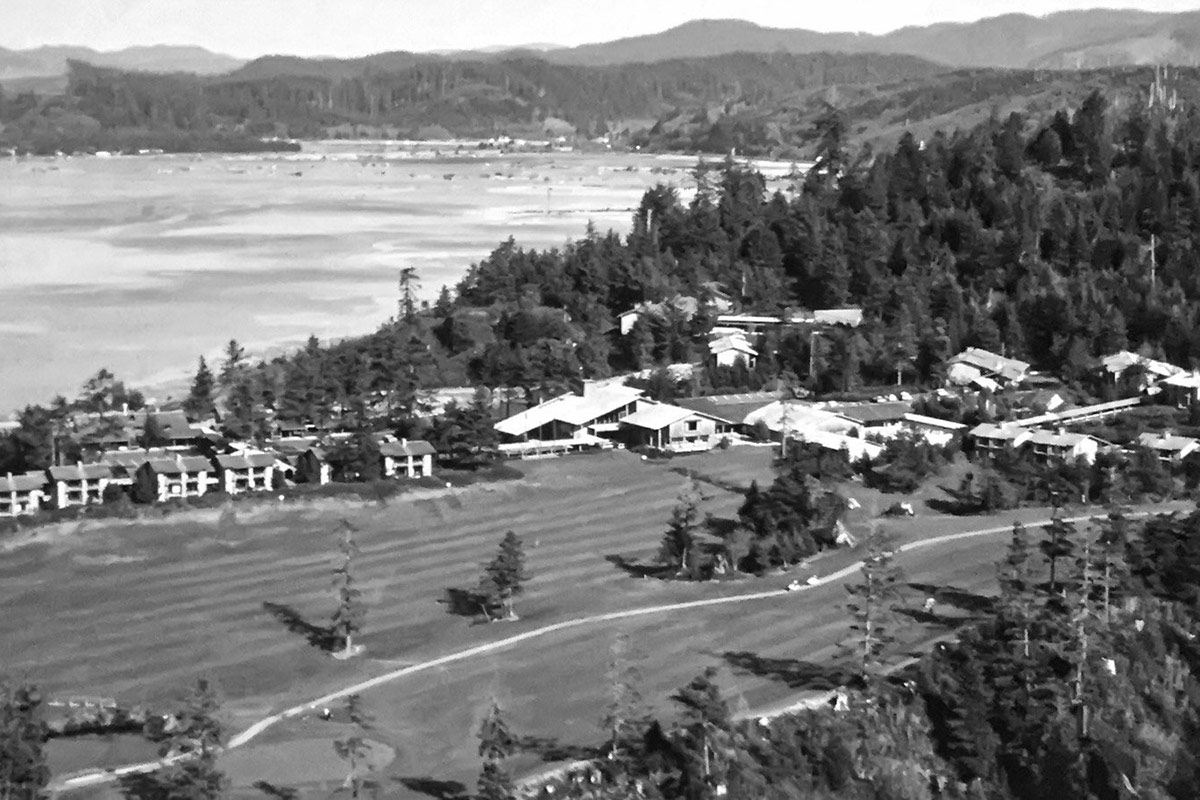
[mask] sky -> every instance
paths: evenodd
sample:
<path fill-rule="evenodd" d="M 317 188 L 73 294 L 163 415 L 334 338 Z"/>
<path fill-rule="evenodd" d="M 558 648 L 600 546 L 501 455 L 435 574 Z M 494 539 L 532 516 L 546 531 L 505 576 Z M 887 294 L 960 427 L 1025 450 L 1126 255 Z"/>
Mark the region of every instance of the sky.
<path fill-rule="evenodd" d="M 114 50 L 134 45 L 193 44 L 243 59 L 269 54 L 356 56 L 391 50 L 431 51 L 547 43 L 568 46 L 657 32 L 695 18 L 740 18 L 771 27 L 882 33 L 905 26 L 947 21 L 963 22 L 1013 12 L 1040 15 L 1062 10 L 1108 6 L 1156 11 L 1183 11 L 1200 9 L 1200 0 L 929 0 L 735 0 L 448 0 L 2 0 L 0 47 L 23 49 L 50 44 L 84 45 L 99 50 Z"/>

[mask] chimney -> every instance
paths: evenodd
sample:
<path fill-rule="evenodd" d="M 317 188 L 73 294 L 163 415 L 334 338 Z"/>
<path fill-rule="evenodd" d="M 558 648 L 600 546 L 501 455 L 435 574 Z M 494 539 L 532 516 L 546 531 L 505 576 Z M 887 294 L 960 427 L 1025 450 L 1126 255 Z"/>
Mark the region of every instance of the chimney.
<path fill-rule="evenodd" d="M 407 447 L 408 443 L 408 442 L 407 438 L 402 438 L 401 441 L 402 446 L 403 446 Z"/>

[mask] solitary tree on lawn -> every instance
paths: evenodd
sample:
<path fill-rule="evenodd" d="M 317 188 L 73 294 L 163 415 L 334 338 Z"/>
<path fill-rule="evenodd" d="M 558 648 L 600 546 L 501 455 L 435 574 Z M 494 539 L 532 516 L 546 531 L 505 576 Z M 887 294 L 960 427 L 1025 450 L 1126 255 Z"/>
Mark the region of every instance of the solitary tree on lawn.
<path fill-rule="evenodd" d="M 369 781 L 360 773 L 360 767 L 365 764 L 368 772 L 372 769 L 367 760 L 370 754 L 370 748 L 363 733 L 370 731 L 374 721 L 372 717 L 362 706 L 360 695 L 352 694 L 346 697 L 345 707 L 349 718 L 355 729 L 347 737 L 333 741 L 334 750 L 340 758 L 347 763 L 348 771 L 343 787 L 350 789 L 352 798 L 358 798 Z"/>
<path fill-rule="evenodd" d="M 513 621 L 518 619 L 514 606 L 515 597 L 523 593 L 523 583 L 529 579 L 525 571 L 523 544 L 513 531 L 508 531 L 501 542 L 496 555 L 486 567 L 480 588 L 482 594 L 501 605 L 504 610 L 504 620 Z"/>
<path fill-rule="evenodd" d="M 343 521 L 338 545 L 341 555 L 341 562 L 334 572 L 334 588 L 338 596 L 339 604 L 333 616 L 331 628 L 336 640 L 340 641 L 343 649 L 336 657 L 349 658 L 356 654 L 361 648 L 356 649 L 353 643 L 353 636 L 361 631 L 366 610 L 361 598 L 361 591 L 357 588 L 353 572 L 354 559 L 359 551 L 353 536 L 354 528 L 349 522 Z"/>
<path fill-rule="evenodd" d="M 689 555 L 693 547 L 695 535 L 699 528 L 700 514 L 698 506 L 700 499 L 698 484 L 693 480 L 682 491 L 678 497 L 678 501 L 672 512 L 671 519 L 661 545 L 659 556 L 660 561 L 674 568 L 679 575 L 685 575 L 689 569 Z"/>
<path fill-rule="evenodd" d="M 481 726 L 479 734 L 479 755 L 485 760 L 478 781 L 478 800 L 511 800 L 514 795 L 514 787 L 506 766 L 507 759 L 512 755 L 516 747 L 516 740 L 503 718 L 501 710 L 497 702 L 493 699 L 490 709 Z"/>

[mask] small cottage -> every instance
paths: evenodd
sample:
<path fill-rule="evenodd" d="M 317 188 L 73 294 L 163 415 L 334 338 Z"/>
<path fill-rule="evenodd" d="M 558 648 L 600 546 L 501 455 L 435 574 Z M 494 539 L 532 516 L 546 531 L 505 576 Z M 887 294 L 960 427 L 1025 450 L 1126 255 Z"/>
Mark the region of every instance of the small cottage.
<path fill-rule="evenodd" d="M 623 418 L 621 422 L 622 437 L 630 447 L 645 446 L 677 452 L 685 452 L 711 449 L 719 441 L 718 428 L 726 422 L 701 412 L 664 403 L 648 401 L 640 410 Z"/>
<path fill-rule="evenodd" d="M 740 361 L 749 369 L 754 369 L 758 353 L 741 334 L 729 334 L 715 339 L 708 344 L 709 352 L 716 365 L 722 367 L 732 367 Z"/>
<path fill-rule="evenodd" d="M 0 475 L 0 516 L 15 516 L 34 513 L 40 509 L 46 496 L 45 490 L 46 478 L 44 472 L 29 472 L 22 474 L 15 474 Z"/>
<path fill-rule="evenodd" d="M 48 482 L 55 507 L 62 508 L 77 505 L 100 504 L 103 500 L 103 493 L 113 477 L 113 468 L 106 463 L 96 463 L 86 464 L 79 462 L 73 465 L 53 466 L 47 470 Z"/>
<path fill-rule="evenodd" d="M 1032 435 L 1027 429 L 1013 425 L 999 425 L 988 423 L 981 423 L 970 430 L 969 435 L 973 439 L 976 456 L 982 459 L 990 458 L 1009 450 L 1014 450 L 1029 441 Z"/>
<path fill-rule="evenodd" d="M 401 439 L 397 441 L 383 441 L 379 446 L 382 465 L 382 473 L 384 477 L 393 478 L 399 477 L 416 478 L 432 475 L 433 461 L 437 451 L 428 441 Z"/>
<path fill-rule="evenodd" d="M 1029 439 L 1035 460 L 1044 464 L 1059 462 L 1073 462 L 1081 458 L 1090 463 L 1094 462 L 1101 441 L 1089 435 L 1063 431 L 1038 430 L 1033 432 Z"/>
<path fill-rule="evenodd" d="M 1164 433 L 1143 432 L 1138 437 L 1138 444 L 1156 452 L 1161 462 L 1168 464 L 1177 464 L 1200 448 L 1200 440 L 1193 438 Z"/>
<path fill-rule="evenodd" d="M 265 491 L 273 489 L 273 476 L 277 458 L 273 453 L 255 452 L 242 452 L 217 455 L 215 459 L 221 487 L 228 494 L 234 495 L 246 492 Z"/>

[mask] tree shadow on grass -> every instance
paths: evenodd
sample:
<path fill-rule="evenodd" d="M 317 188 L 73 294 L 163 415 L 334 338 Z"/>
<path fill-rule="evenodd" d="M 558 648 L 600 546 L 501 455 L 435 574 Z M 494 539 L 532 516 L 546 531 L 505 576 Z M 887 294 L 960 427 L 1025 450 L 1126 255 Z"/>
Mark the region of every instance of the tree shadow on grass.
<path fill-rule="evenodd" d="M 605 555 L 606 560 L 633 577 L 650 578 L 665 578 L 673 576 L 674 571 L 671 567 L 655 563 L 647 564 L 633 561 L 619 554 Z"/>
<path fill-rule="evenodd" d="M 824 690 L 836 688 L 843 685 L 853 677 L 850 671 L 841 666 L 786 658 L 770 658 L 746 651 L 737 652 L 727 651 L 723 655 L 724 660 L 733 667 L 757 676 L 771 678 L 782 681 L 791 688 L 800 689 Z"/>
<path fill-rule="evenodd" d="M 927 597 L 932 597 L 936 603 L 945 603 L 960 609 L 970 615 L 988 615 L 994 613 L 996 601 L 995 597 L 979 594 L 959 587 L 919 583 L 908 583 L 909 587 Z"/>
<path fill-rule="evenodd" d="M 455 587 L 445 588 L 445 595 L 439 602 L 446 606 L 447 612 L 452 615 L 470 618 L 476 624 L 492 621 L 500 611 L 495 599 L 480 591 Z"/>
<path fill-rule="evenodd" d="M 536 754 L 545 762 L 563 761 L 571 761 L 597 757 L 598 753 L 595 747 L 559 743 L 557 739 L 551 737 L 526 736 L 518 738 L 517 747 L 522 751 Z"/>
<path fill-rule="evenodd" d="M 330 626 L 317 625 L 307 620 L 295 609 L 287 605 L 266 601 L 262 604 L 264 609 L 279 621 L 291 632 L 304 636 L 309 644 L 325 652 L 332 652 L 340 648 L 342 643 Z"/>
<path fill-rule="evenodd" d="M 447 780 L 440 780 L 429 777 L 402 777 L 396 779 L 399 783 L 409 790 L 430 796 L 436 800 L 466 800 L 470 796 L 467 787 L 459 781 Z"/>

